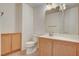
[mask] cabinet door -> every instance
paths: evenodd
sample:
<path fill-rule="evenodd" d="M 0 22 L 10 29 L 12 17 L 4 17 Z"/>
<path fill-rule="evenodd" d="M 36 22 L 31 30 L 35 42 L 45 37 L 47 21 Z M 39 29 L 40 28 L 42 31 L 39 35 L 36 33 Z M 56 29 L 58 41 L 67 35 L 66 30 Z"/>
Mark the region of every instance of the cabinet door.
<path fill-rule="evenodd" d="M 2 34 L 1 37 L 1 55 L 4 55 L 11 52 L 11 35 L 9 34 Z"/>
<path fill-rule="evenodd" d="M 76 54 L 76 48 L 75 43 L 68 42 L 60 41 L 55 41 L 53 45 L 53 55 L 58 56 L 75 56 Z"/>
<path fill-rule="evenodd" d="M 21 34 L 17 33 L 13 33 L 15 34 L 12 34 L 12 51 L 15 51 L 21 49 Z"/>
<path fill-rule="evenodd" d="M 40 38 L 39 41 L 39 55 L 42 56 L 51 56 L 52 54 L 52 46 L 51 46 L 52 44 L 52 40 L 43 38 Z"/>
<path fill-rule="evenodd" d="M 79 43 L 76 44 L 77 51 L 76 52 L 77 56 L 79 56 Z"/>

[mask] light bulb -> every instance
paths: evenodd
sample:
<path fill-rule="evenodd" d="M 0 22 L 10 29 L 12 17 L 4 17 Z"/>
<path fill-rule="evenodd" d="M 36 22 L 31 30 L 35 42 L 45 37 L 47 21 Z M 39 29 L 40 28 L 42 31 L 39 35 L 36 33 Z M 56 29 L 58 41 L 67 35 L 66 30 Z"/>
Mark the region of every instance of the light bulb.
<path fill-rule="evenodd" d="M 47 7 L 47 10 L 51 10 L 52 8 L 53 7 L 49 4 L 45 7 Z"/>
<path fill-rule="evenodd" d="M 53 3 L 52 4 L 52 8 L 54 8 L 55 9 L 58 5 L 59 4 Z"/>
<path fill-rule="evenodd" d="M 65 11 L 66 7 L 66 4 L 63 4 L 63 8 Z"/>

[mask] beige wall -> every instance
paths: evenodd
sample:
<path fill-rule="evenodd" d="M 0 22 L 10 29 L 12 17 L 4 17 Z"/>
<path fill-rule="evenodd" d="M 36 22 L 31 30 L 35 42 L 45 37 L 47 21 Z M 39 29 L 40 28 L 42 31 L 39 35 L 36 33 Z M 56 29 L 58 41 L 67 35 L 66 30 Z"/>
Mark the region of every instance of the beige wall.
<path fill-rule="evenodd" d="M 22 9 L 21 4 L 9 3 L 5 3 L 3 4 L 4 3 L 0 4 L 0 11 L 3 11 L 4 13 L 4 15 L 2 16 L 0 16 L 1 27 L 0 28 L 2 33 L 7 33 L 18 32 L 22 32 Z"/>
<path fill-rule="evenodd" d="M 40 34 L 44 34 L 45 32 L 45 10 L 46 12 L 45 6 L 40 6 L 35 8 L 34 9 L 34 33 Z"/>
<path fill-rule="evenodd" d="M 31 7 L 27 4 L 22 4 L 22 49 L 24 50 L 26 47 L 25 43 L 30 40 L 32 39 L 33 29 L 33 8 Z"/>
<path fill-rule="evenodd" d="M 10 4 L 4 3 L 5 4 L 1 3 L 0 6 L 0 11 L 3 11 L 4 13 L 4 15 L 2 16 L 0 16 L 1 26 L 2 24 L 1 31 L 2 33 L 6 33 L 9 32 L 7 33 L 11 32 L 15 32 L 15 4 L 14 3 Z"/>
<path fill-rule="evenodd" d="M 16 23 L 15 30 L 17 32 L 22 32 L 22 5 L 23 4 L 20 3 L 16 4 L 16 9 L 15 14 L 16 12 L 15 17 L 16 18 L 15 25 Z"/>
<path fill-rule="evenodd" d="M 68 33 L 69 34 L 78 34 L 78 30 L 79 32 L 78 28 L 79 24 L 78 26 L 79 23 L 78 22 L 79 18 L 78 17 L 79 13 L 78 15 L 79 10 L 78 12 L 78 7 L 73 7 L 75 8 L 68 9 L 65 13 L 64 26 L 64 32 Z"/>

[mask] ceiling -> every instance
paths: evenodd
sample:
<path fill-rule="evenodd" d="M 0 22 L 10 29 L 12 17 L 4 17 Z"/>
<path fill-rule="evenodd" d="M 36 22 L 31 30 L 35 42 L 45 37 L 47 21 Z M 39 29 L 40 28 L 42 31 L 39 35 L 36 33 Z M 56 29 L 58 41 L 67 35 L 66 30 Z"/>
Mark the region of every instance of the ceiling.
<path fill-rule="evenodd" d="M 45 3 L 26 3 L 29 5 L 34 8 L 37 7 L 42 6 L 47 4 Z M 79 6 L 79 3 L 65 3 L 68 9 L 69 8 L 76 6 Z"/>

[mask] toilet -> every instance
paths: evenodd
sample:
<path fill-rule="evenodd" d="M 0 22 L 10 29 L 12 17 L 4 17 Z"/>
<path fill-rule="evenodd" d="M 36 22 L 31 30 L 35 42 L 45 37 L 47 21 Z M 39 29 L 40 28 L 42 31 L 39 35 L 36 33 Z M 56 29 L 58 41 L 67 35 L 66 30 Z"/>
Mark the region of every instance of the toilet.
<path fill-rule="evenodd" d="M 26 44 L 26 54 L 28 55 L 32 55 L 37 49 L 37 36 L 34 36 L 33 34 L 32 40 L 28 41 L 24 44 Z"/>

